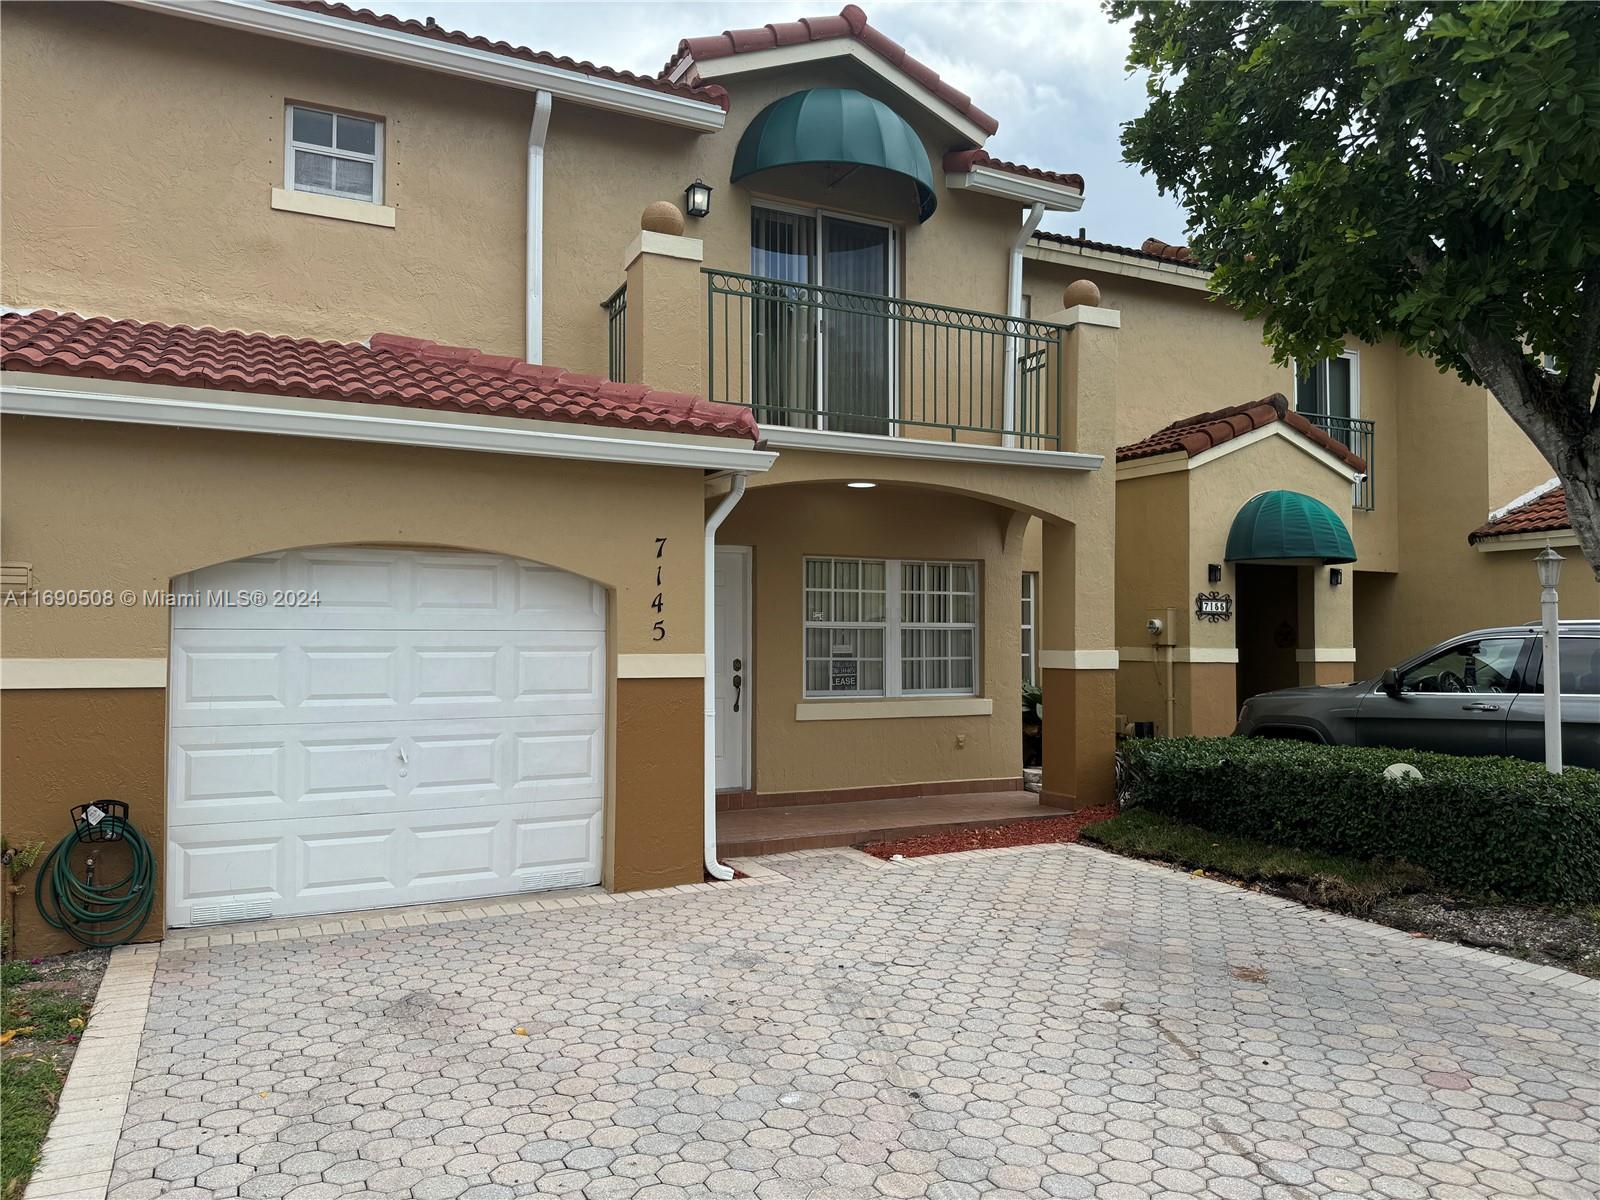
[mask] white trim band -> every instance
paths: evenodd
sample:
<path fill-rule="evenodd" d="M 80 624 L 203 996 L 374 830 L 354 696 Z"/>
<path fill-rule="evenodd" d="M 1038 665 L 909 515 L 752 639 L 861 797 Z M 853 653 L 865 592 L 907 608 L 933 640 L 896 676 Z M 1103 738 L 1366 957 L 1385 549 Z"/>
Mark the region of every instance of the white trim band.
<path fill-rule="evenodd" d="M 626 251 L 623 262 L 623 271 L 627 270 L 641 254 L 649 254 L 695 262 L 703 262 L 703 243 L 701 239 L 678 235 L 667 234 L 649 230 L 640 230 Z"/>
<path fill-rule="evenodd" d="M 1575 547 L 1580 544 L 1575 532 L 1569 527 L 1557 530 L 1511 533 L 1485 536 L 1473 543 L 1475 550 L 1482 552 L 1525 550 L 1542 547 L 1548 544 L 1553 547 Z"/>
<path fill-rule="evenodd" d="M 543 91 L 580 104 L 701 131 L 719 131 L 726 123 L 726 113 L 714 103 L 607 79 L 497 53 L 284 6 L 268 0 L 122 0 L 133 7 L 304 44 L 320 46 L 390 62 L 527 91 Z"/>
<path fill-rule="evenodd" d="M 778 449 L 799 449 L 847 454 L 874 455 L 926 460 L 983 463 L 1006 466 L 1089 471 L 1099 469 L 1105 461 L 1103 455 L 1066 451 L 1051 451 L 878 435 L 856 434 L 764 425 L 761 429 L 763 445 Z"/>
<path fill-rule="evenodd" d="M 1042 650 L 1039 656 L 1039 667 L 1049 670 L 1117 670 L 1120 663 L 1119 651 L 1113 649 L 1099 650 Z"/>
<path fill-rule="evenodd" d="M 1110 328 L 1121 328 L 1121 310 L 1085 305 L 1076 305 L 1066 310 L 1059 318 L 1059 323 L 1069 326 L 1083 325 Z"/>
<path fill-rule="evenodd" d="M 73 379 L 32 372 L 0 372 L 0 409 L 9 414 L 271 434 L 629 464 L 765 472 L 777 456 L 730 439 L 616 436 L 597 427 L 382 405 L 292 397 L 272 397 L 190 388 Z M 59 380 L 68 386 L 43 386 L 40 380 Z"/>
<path fill-rule="evenodd" d="M 703 678 L 705 674 L 705 659 L 702 653 L 617 654 L 617 679 L 626 679 Z"/>
<path fill-rule="evenodd" d="M 1225 647 L 1171 647 L 1173 662 L 1201 664 L 1237 664 L 1239 660 L 1238 649 Z M 1120 651 L 1121 659 L 1126 662 L 1155 662 L 1162 661 L 1161 651 L 1162 647 L 1144 645 L 1122 647 Z"/>
<path fill-rule="evenodd" d="M 947 188 L 986 194 L 1031 205 L 1040 203 L 1052 211 L 1071 212 L 1079 210 L 1083 203 L 1083 192 L 1068 185 L 1002 170 L 976 163 L 967 172 L 946 172 L 944 177 Z"/>
<path fill-rule="evenodd" d="M 0 690 L 133 689 L 165 689 L 168 681 L 168 660 L 164 658 L 6 658 L 0 661 Z"/>
<path fill-rule="evenodd" d="M 991 716 L 993 711 L 993 699 L 981 697 L 916 697 L 884 699 L 807 701 L 796 704 L 795 717 L 796 721 L 822 721 L 973 716 Z"/>
<path fill-rule="evenodd" d="M 396 227 L 396 211 L 394 207 L 357 200 L 296 191 L 274 186 L 271 190 L 270 207 L 274 210 L 291 212 L 388 228 Z"/>
<path fill-rule="evenodd" d="M 1025 250 L 1025 257 L 1043 262 L 1174 285 L 1188 289 L 1210 292 L 1209 273 L 1203 269 L 1179 263 L 1132 259 L 1127 255 L 1058 243 L 1036 236 Z"/>
<path fill-rule="evenodd" d="M 686 54 L 671 77 L 677 83 L 692 74 L 696 81 L 714 80 L 731 75 L 811 63 L 834 58 L 851 58 L 904 94 L 908 100 L 932 113 L 963 138 L 977 145 L 983 145 L 987 133 L 968 117 L 876 53 L 863 46 L 852 37 L 836 37 L 817 42 L 803 42 L 785 46 L 746 51 L 701 62 Z"/>
<path fill-rule="evenodd" d="M 1296 650 L 1296 661 L 1300 663 L 1354 663 L 1358 657 L 1355 647 L 1317 647 L 1309 649 Z"/>

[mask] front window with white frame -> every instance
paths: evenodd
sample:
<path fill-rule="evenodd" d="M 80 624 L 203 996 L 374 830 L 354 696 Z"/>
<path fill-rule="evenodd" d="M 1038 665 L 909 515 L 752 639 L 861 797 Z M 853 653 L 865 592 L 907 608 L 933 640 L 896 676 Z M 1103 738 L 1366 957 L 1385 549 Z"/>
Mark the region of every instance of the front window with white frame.
<path fill-rule="evenodd" d="M 381 205 L 383 197 L 383 122 L 373 118 L 354 116 L 292 103 L 286 106 L 286 140 L 285 187 L 291 190 Z"/>
<path fill-rule="evenodd" d="M 972 695 L 977 693 L 978 568 L 975 562 L 844 558 L 807 558 L 804 563 L 804 688 L 806 697 L 875 697 L 917 695 Z"/>

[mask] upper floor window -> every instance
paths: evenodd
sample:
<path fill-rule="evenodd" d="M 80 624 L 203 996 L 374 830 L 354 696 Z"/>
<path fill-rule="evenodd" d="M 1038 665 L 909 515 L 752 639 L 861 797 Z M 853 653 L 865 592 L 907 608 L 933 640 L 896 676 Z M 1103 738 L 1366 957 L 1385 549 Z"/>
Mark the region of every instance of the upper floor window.
<path fill-rule="evenodd" d="M 382 204 L 383 186 L 382 158 L 383 128 L 382 121 L 296 105 L 286 106 L 287 153 L 286 158 L 286 188 L 293 190 L 377 204 Z"/>
<path fill-rule="evenodd" d="M 1353 352 L 1346 352 L 1335 357 L 1300 368 L 1297 372 L 1295 406 L 1297 410 L 1307 415 L 1349 420 L 1360 416 L 1359 389 L 1359 360 Z"/>

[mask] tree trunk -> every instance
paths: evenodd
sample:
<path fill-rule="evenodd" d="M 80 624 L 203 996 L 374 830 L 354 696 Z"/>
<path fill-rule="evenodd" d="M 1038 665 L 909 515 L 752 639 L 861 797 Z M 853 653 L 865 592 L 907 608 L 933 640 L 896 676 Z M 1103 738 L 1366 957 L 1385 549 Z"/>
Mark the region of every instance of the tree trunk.
<path fill-rule="evenodd" d="M 1592 416 L 1592 399 L 1573 405 L 1566 400 L 1560 380 L 1529 375 L 1542 369 L 1529 366 L 1520 346 L 1510 342 L 1474 340 L 1465 356 L 1470 366 L 1553 468 L 1564 490 L 1570 521 L 1595 580 L 1600 583 L 1600 426 Z"/>

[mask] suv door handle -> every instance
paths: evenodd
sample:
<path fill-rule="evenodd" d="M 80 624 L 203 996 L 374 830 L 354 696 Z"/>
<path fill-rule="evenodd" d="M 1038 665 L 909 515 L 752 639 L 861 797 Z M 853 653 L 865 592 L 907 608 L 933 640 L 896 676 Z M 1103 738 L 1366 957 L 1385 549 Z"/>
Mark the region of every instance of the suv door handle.
<path fill-rule="evenodd" d="M 1500 711 L 1501 706 L 1497 704 L 1483 703 L 1481 702 L 1464 705 L 1462 707 L 1462 711 L 1477 712 L 1495 712 Z"/>

